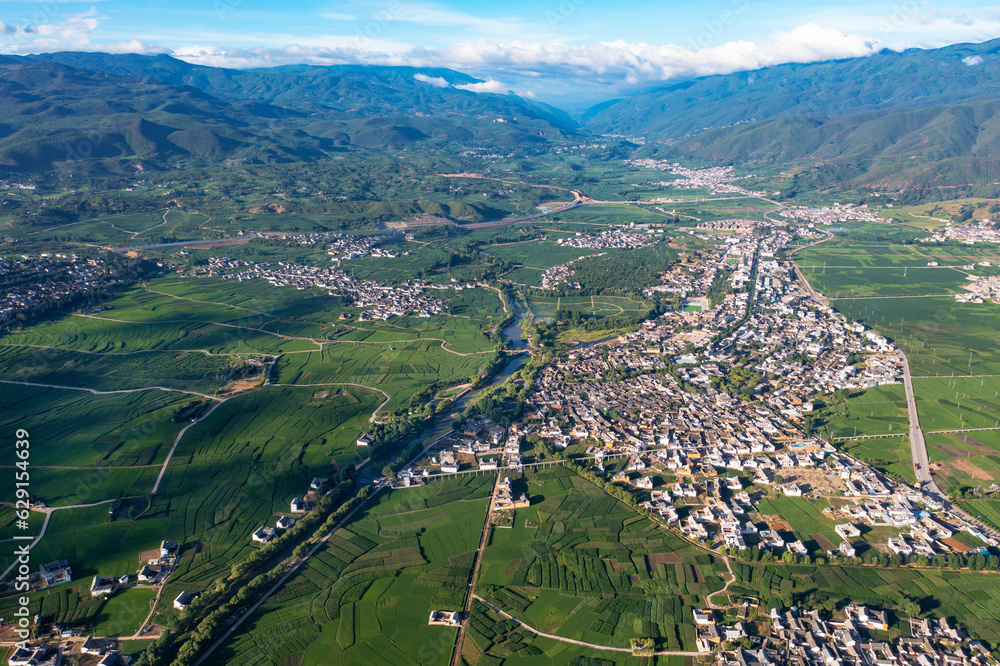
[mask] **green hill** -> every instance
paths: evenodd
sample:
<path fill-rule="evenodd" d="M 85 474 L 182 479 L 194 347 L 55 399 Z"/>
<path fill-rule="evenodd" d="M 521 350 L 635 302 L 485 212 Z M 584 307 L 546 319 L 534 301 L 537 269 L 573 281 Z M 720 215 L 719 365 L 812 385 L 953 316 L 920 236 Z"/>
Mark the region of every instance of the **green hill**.
<path fill-rule="evenodd" d="M 404 68 L 344 68 L 294 67 L 245 71 L 193 66 L 166 56 L 55 53 L 38 57 L 0 57 L 0 173 L 41 171 L 61 166 L 74 171 L 129 172 L 137 168 L 156 169 L 181 164 L 193 166 L 231 160 L 253 163 L 275 163 L 321 159 L 346 148 L 397 150 L 419 144 L 430 150 L 453 147 L 457 150 L 478 145 L 528 147 L 573 134 L 572 124 L 559 113 L 512 95 L 480 94 L 447 86 L 478 81 L 455 71 Z M 421 73 L 433 79 L 440 88 L 413 77 Z"/>

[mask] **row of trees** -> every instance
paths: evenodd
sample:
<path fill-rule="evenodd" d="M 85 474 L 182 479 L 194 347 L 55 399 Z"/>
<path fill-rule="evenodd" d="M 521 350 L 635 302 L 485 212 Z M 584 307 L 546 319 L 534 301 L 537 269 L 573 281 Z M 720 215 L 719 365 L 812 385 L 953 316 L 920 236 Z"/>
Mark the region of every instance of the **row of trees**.
<path fill-rule="evenodd" d="M 243 560 L 232 564 L 229 575 L 216 580 L 212 586 L 193 599 L 187 608 L 169 622 L 168 627 L 141 655 L 138 662 L 139 666 L 155 666 L 166 663 L 182 666 L 193 664 L 201 653 L 227 624 L 227 619 L 255 596 L 274 584 L 293 562 L 304 556 L 312 544 L 329 532 L 349 513 L 371 493 L 371 486 L 366 486 L 355 497 L 335 508 L 352 490 L 354 481 L 348 480 L 340 483 L 320 500 L 317 507 L 280 536 L 256 550 Z M 284 556 L 290 546 L 297 543 L 289 555 Z M 264 570 L 261 574 L 248 578 L 255 572 Z"/>

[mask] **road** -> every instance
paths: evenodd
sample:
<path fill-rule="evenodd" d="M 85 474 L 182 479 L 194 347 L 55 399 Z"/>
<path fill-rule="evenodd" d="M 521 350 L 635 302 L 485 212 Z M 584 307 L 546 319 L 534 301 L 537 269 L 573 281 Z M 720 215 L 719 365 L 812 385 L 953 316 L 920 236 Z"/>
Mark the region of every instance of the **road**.
<path fill-rule="evenodd" d="M 909 435 L 912 459 L 915 464 L 915 472 L 919 486 L 939 499 L 943 499 L 944 495 L 938 488 L 931 475 L 925 440 L 920 426 L 916 401 L 908 359 L 904 353 L 900 351 L 903 367 L 904 390 L 907 402 L 909 422 Z"/>
<path fill-rule="evenodd" d="M 501 471 L 497 476 L 492 490 L 479 546 L 476 552 L 474 565 L 470 576 L 469 591 L 467 596 L 463 614 L 464 620 L 459 628 L 453 653 L 452 666 L 459 666 L 462 661 L 463 644 L 466 630 L 471 612 L 472 602 L 475 597 L 475 587 L 484 552 L 489 540 L 491 517 L 493 512 L 494 498 L 503 475 Z"/>

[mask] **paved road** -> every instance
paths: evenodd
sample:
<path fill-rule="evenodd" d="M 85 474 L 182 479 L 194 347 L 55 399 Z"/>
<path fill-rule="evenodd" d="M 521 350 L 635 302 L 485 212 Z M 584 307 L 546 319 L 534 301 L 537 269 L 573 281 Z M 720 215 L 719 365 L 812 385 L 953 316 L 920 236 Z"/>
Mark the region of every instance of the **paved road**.
<path fill-rule="evenodd" d="M 903 363 L 903 379 L 909 418 L 909 435 L 912 459 L 916 466 L 915 471 L 919 486 L 940 499 L 944 497 L 934 481 L 930 472 L 929 462 L 924 437 L 920 427 L 916 401 L 909 364 L 906 355 L 900 351 L 900 355 Z"/>

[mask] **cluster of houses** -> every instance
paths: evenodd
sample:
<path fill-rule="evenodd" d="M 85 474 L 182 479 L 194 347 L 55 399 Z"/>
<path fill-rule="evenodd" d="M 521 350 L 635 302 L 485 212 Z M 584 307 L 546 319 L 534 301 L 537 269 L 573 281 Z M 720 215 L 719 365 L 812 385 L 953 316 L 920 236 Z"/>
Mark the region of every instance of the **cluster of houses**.
<path fill-rule="evenodd" d="M 948 223 L 943 230 L 934 232 L 931 236 L 919 239 L 919 242 L 930 242 L 959 241 L 966 244 L 973 244 L 977 242 L 1000 243 L 1000 230 L 997 223 L 989 219 L 973 221 L 957 226 Z"/>
<path fill-rule="evenodd" d="M 342 296 L 349 300 L 354 307 L 365 308 L 359 317 L 363 320 L 387 319 L 393 316 L 412 315 L 422 317 L 428 317 L 447 311 L 448 303 L 425 293 L 431 286 L 421 280 L 408 280 L 397 285 L 387 285 L 379 281 L 354 279 L 338 268 L 323 268 L 280 262 L 276 266 L 264 263 L 241 266 L 242 270 L 225 274 L 225 278 L 239 281 L 262 278 L 276 286 L 293 286 L 301 290 L 312 288 L 324 289 L 332 296 Z"/>
<path fill-rule="evenodd" d="M 367 256 L 393 258 L 398 256 L 397 252 L 378 246 L 390 239 L 377 235 L 356 237 L 358 236 L 336 234 L 332 242 L 327 245 L 327 252 L 331 257 L 331 261 L 339 261 Z"/>
<path fill-rule="evenodd" d="M 465 421 L 458 430 L 445 433 L 435 441 L 429 459 L 417 465 L 418 473 L 410 468 L 399 473 L 399 486 L 408 487 L 420 478 L 425 478 L 433 474 L 452 474 L 468 470 L 491 471 L 503 468 L 518 471 L 523 469 L 520 446 L 522 434 L 515 430 L 509 431 L 502 426 L 481 415 L 475 415 Z"/>
<path fill-rule="evenodd" d="M 959 302 L 964 302 L 981 303 L 985 302 L 1000 303 L 1000 276 L 991 276 L 987 277 L 977 276 L 970 276 L 969 281 L 962 286 L 966 293 L 956 293 L 954 297 Z M 990 262 L 982 262 L 981 263 L 987 264 Z"/>
<path fill-rule="evenodd" d="M 573 265 L 579 262 L 588 259 L 604 256 L 607 253 L 596 253 L 569 261 L 563 264 L 549 268 L 543 272 L 542 277 L 541 285 L 543 289 L 556 290 L 560 284 L 564 283 L 570 288 L 575 289 L 579 289 L 581 285 L 577 282 L 571 281 L 572 276 L 576 273 Z"/>
<path fill-rule="evenodd" d="M 566 247 L 604 249 L 612 248 L 635 249 L 651 246 L 658 242 L 659 238 L 646 234 L 639 234 L 620 228 L 603 231 L 593 235 L 585 235 L 577 233 L 575 237 L 561 238 L 556 242 Z"/>
<path fill-rule="evenodd" d="M 694 228 L 705 231 L 718 231 L 747 232 L 751 231 L 759 226 L 766 225 L 761 220 L 757 220 L 741 218 L 730 218 L 728 219 L 699 222 Z"/>
<path fill-rule="evenodd" d="M 65 649 L 61 646 L 44 644 L 40 645 L 27 644 L 23 646 L 16 647 L 6 662 L 12 666 L 59 666 L 64 663 L 70 663 L 70 659 L 91 659 L 87 662 L 93 666 L 128 666 L 134 662 L 132 657 L 121 653 L 112 642 L 89 637 L 81 644 L 78 652 L 70 646 Z M 81 660 L 72 663 L 83 663 Z"/>
<path fill-rule="evenodd" d="M 0 273 L 3 277 L 4 289 L 0 296 L 0 324 L 12 322 L 19 313 L 38 307 L 46 307 L 78 294 L 93 292 L 99 288 L 121 284 L 123 280 L 114 276 L 103 259 L 82 257 L 75 254 L 43 253 L 39 255 L 22 255 L 18 258 L 0 257 Z"/>
<path fill-rule="evenodd" d="M 328 480 L 324 477 L 315 477 L 311 480 L 309 490 L 304 497 L 294 497 L 289 504 L 289 512 L 293 514 L 306 513 L 312 508 L 319 494 Z M 288 529 L 296 523 L 296 519 L 289 515 L 281 515 L 277 520 L 274 527 L 264 525 L 259 527 L 251 533 L 251 541 L 259 543 L 268 543 L 278 536 L 280 532 Z M 370 439 L 363 435 L 359 440 L 364 439 L 370 444 Z"/>
<path fill-rule="evenodd" d="M 756 623 L 763 628 L 759 635 L 749 636 L 752 648 L 736 647 L 717 653 L 716 664 L 723 666 L 759 666 L 782 664 L 795 664 L 799 666 L 976 666 L 996 663 L 986 646 L 979 641 L 970 641 L 964 631 L 946 619 L 910 619 L 910 637 L 875 638 L 890 628 L 887 612 L 860 605 L 851 605 L 844 608 L 842 619 L 825 618 L 818 610 L 806 611 L 794 607 L 783 611 L 776 608 L 771 609 L 768 622 Z M 721 636 L 723 629 L 713 633 L 721 635 L 714 643 L 722 643 L 739 632 L 730 629 L 728 634 Z M 706 639 L 704 647 L 710 647 L 711 642 Z M 699 635 L 699 649 L 704 646 Z"/>
<path fill-rule="evenodd" d="M 833 206 L 817 208 L 800 206 L 792 206 L 783 208 L 779 214 L 787 219 L 806 223 L 827 225 L 854 220 L 868 222 L 889 222 L 889 220 L 880 217 L 876 211 L 868 208 L 867 204 L 858 205 L 850 204 L 834 204 Z"/>
<path fill-rule="evenodd" d="M 684 167 L 679 164 L 647 158 L 630 159 L 625 162 L 627 166 L 660 170 L 680 177 L 676 180 L 659 182 L 659 186 L 687 189 L 706 189 L 713 193 L 725 193 L 742 194 L 750 196 L 757 196 L 763 193 L 749 190 L 736 184 L 737 182 L 755 177 L 751 175 L 736 176 L 732 166 L 700 168 L 696 169 Z"/>

